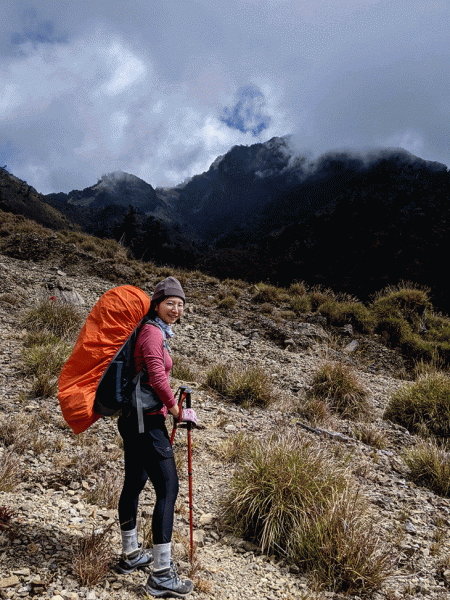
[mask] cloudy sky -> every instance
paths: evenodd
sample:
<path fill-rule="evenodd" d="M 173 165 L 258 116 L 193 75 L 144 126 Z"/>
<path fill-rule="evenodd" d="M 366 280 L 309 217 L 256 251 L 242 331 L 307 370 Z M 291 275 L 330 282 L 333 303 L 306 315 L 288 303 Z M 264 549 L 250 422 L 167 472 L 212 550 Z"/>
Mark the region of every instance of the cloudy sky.
<path fill-rule="evenodd" d="M 334 149 L 368 150 L 377 147 L 402 147 L 419 156 L 450 165 L 450 4 L 448 0 L 226 0 L 70 0 L 0 0 L 0 164 L 44 193 L 80 189 L 93 184 L 104 174 L 119 169 L 134 174 L 155 186 L 171 186 L 207 169 L 215 158 L 237 144 L 250 144 L 293 133 L 296 151 L 315 155 Z"/>

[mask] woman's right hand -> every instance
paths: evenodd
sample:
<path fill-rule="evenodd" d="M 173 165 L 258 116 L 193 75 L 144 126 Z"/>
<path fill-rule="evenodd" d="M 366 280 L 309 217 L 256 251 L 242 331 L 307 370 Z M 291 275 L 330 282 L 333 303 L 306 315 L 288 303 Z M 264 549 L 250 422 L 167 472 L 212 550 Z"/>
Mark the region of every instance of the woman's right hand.
<path fill-rule="evenodd" d="M 193 409 L 189 408 L 183 408 L 182 411 L 181 421 L 184 422 L 190 422 L 194 424 L 195 426 L 197 423 L 197 417 L 196 413 Z"/>

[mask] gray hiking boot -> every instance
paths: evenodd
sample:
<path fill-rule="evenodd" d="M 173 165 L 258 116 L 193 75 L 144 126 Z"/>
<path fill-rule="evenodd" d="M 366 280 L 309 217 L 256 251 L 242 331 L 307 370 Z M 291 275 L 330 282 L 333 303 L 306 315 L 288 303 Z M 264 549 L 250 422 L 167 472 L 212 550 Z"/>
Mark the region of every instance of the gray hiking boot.
<path fill-rule="evenodd" d="M 117 572 L 124 574 L 128 574 L 132 573 L 135 569 L 142 568 L 149 566 L 153 561 L 153 557 L 152 550 L 143 550 L 141 544 L 140 544 L 138 549 L 128 554 L 122 554 L 121 558 L 117 567 Z"/>
<path fill-rule="evenodd" d="M 173 563 L 171 562 L 170 568 L 154 572 L 149 577 L 145 589 L 149 594 L 155 597 L 174 597 L 183 598 L 192 592 L 194 585 L 190 579 L 181 580 L 177 574 Z"/>

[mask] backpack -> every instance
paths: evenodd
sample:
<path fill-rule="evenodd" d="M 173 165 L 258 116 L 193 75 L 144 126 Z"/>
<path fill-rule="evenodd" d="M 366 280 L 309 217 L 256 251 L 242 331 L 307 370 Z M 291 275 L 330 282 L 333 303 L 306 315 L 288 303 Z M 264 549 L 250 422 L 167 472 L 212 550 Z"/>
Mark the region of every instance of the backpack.
<path fill-rule="evenodd" d="M 89 314 L 76 342 L 71 355 L 60 373 L 58 398 L 64 418 L 74 433 L 81 433 L 103 416 L 109 416 L 130 405 L 132 389 L 140 378 L 135 379 L 134 366 L 134 346 L 141 327 L 147 322 L 157 325 L 145 318 L 150 308 L 150 298 L 141 289 L 128 285 L 124 285 L 112 289 L 102 295 Z"/>

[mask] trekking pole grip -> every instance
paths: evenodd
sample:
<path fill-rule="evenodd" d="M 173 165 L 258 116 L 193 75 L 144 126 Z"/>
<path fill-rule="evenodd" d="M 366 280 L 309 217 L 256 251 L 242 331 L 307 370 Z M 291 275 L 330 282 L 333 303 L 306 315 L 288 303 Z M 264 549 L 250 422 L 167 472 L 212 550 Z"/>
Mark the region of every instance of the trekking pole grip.
<path fill-rule="evenodd" d="M 186 408 L 189 409 L 191 408 L 191 398 L 192 390 L 190 389 L 186 389 Z M 188 421 L 187 426 L 187 427 L 189 431 L 192 427 L 192 423 Z"/>

